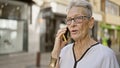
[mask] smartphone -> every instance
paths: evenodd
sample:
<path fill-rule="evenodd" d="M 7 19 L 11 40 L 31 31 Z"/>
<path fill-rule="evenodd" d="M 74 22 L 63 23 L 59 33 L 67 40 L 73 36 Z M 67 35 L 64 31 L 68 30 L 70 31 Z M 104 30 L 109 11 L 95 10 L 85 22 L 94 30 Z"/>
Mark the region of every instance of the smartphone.
<path fill-rule="evenodd" d="M 63 41 L 66 41 L 64 42 L 68 41 L 70 34 L 68 27 L 66 31 L 63 35 Z"/>

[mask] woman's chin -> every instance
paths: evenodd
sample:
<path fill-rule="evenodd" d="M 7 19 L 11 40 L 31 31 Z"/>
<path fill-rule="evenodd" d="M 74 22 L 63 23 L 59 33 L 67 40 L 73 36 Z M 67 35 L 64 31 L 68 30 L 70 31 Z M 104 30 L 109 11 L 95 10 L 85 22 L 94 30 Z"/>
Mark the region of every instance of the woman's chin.
<path fill-rule="evenodd" d="M 82 39 L 82 37 L 77 35 L 72 36 L 70 37 L 75 41 Z"/>
<path fill-rule="evenodd" d="M 77 40 L 79 38 L 76 36 L 72 36 L 70 37 L 74 40 Z"/>

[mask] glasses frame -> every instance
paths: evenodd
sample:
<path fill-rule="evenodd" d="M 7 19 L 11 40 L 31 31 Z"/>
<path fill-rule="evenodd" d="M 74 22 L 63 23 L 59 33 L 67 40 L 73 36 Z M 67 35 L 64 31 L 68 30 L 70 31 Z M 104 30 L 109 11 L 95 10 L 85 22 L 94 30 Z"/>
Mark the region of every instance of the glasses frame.
<path fill-rule="evenodd" d="M 65 22 L 68 26 L 69 25 L 74 21 L 76 24 L 79 24 L 83 22 L 84 19 L 85 21 L 85 18 L 90 19 L 92 17 L 88 16 L 77 16 L 77 17 L 66 19 L 65 18 Z"/>

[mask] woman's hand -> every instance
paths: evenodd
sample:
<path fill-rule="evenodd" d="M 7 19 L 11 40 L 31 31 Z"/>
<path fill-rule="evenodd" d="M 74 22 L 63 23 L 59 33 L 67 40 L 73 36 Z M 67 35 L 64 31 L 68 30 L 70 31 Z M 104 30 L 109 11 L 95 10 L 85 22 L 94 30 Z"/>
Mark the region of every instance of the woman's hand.
<path fill-rule="evenodd" d="M 62 37 L 63 39 L 63 35 L 66 31 L 67 30 L 66 27 L 64 28 L 59 29 L 56 35 L 54 46 L 52 53 L 52 57 L 57 58 L 59 57 L 59 54 L 61 50 L 65 45 L 67 42 L 68 41 L 64 42 L 66 41 L 63 41 Z"/>

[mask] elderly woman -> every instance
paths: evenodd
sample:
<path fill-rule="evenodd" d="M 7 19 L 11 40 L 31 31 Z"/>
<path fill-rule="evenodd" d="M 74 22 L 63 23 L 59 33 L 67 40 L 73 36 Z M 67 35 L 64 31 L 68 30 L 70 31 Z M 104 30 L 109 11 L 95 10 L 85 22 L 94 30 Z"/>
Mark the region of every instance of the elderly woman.
<path fill-rule="evenodd" d="M 70 33 L 70 37 L 74 40 L 74 42 L 66 45 L 63 45 L 67 42 L 62 41 L 62 37 L 63 35 L 66 31 L 68 29 L 65 28 L 59 29 L 56 35 L 55 42 L 53 50 L 51 54 L 51 57 L 50 68 L 119 68 L 119 66 L 114 53 L 112 50 L 105 46 L 92 39 L 89 33 L 89 32 L 92 28 L 94 25 L 94 18 L 92 16 L 92 9 L 90 3 L 84 0 L 77 0 L 73 2 L 71 2 L 70 7 L 68 11 L 68 12 L 67 16 L 66 21 L 67 28 L 68 28 Z"/>

